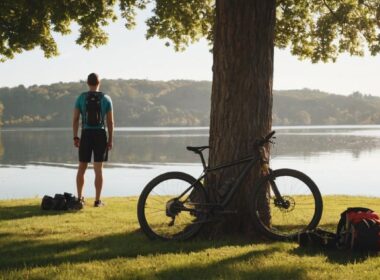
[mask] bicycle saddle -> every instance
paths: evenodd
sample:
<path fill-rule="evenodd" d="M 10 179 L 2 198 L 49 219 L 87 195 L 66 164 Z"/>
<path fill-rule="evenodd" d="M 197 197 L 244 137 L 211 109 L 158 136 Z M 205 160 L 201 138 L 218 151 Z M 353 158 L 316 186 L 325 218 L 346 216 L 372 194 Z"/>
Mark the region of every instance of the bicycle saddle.
<path fill-rule="evenodd" d="M 199 153 L 203 151 L 205 149 L 209 148 L 209 146 L 196 146 L 198 147 L 192 146 L 187 146 L 186 149 L 195 153 Z"/>

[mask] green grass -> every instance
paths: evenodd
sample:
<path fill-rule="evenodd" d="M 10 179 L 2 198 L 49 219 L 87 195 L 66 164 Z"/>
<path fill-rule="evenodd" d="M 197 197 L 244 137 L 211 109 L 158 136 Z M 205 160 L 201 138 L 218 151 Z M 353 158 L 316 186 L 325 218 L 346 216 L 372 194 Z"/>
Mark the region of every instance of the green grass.
<path fill-rule="evenodd" d="M 0 201 L 0 279 L 380 279 L 380 257 L 355 254 L 345 251 L 336 251 L 332 252 L 312 249 L 301 249 L 295 243 L 267 242 L 251 242 L 230 237 L 223 240 L 203 240 L 197 239 L 186 242 L 170 242 L 150 241 L 140 232 L 136 216 L 136 198 L 108 198 L 106 208 L 94 208 L 90 206 L 79 212 L 51 212 L 41 211 L 39 207 L 40 199 Z M 325 209 L 320 227 L 334 230 L 340 214 L 348 206 L 364 206 L 380 211 L 380 198 L 329 196 L 324 198 Z"/>

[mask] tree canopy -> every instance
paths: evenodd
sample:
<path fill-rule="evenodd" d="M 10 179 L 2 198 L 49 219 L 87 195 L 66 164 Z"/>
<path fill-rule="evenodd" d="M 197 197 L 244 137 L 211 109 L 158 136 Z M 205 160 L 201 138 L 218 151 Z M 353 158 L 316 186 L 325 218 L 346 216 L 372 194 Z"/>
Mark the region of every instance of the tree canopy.
<path fill-rule="evenodd" d="M 213 40 L 214 0 L 118 0 L 82 0 L 76 1 L 54 0 L 47 1 L 39 0 L 1 0 L 0 5 L 0 61 L 11 59 L 18 53 L 40 47 L 46 57 L 57 56 L 59 52 L 53 34 L 58 33 L 64 35 L 71 33 L 72 23 L 77 23 L 79 27 L 79 36 L 75 42 L 87 49 L 100 46 L 107 43 L 108 35 L 102 28 L 117 19 L 117 8 L 121 11 L 121 16 L 125 22 L 126 28 L 131 29 L 136 25 L 135 18 L 138 10 L 151 9 L 153 14 L 146 20 L 147 28 L 146 37 L 150 38 L 155 36 L 166 40 L 166 45 L 172 44 L 176 50 L 183 50 L 189 44 L 206 37 L 212 45 Z M 291 53 L 302 59 L 310 59 L 314 62 L 323 61 L 335 61 L 340 53 L 347 52 L 352 55 L 364 55 L 366 48 L 372 56 L 380 53 L 380 0 L 277 0 L 275 45 L 280 48 L 290 47 Z"/>

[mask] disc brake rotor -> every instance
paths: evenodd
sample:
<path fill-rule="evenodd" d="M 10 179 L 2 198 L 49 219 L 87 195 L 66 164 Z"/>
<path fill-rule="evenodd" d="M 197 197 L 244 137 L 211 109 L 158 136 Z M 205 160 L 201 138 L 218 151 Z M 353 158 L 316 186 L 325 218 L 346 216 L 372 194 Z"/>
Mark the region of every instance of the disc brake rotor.
<path fill-rule="evenodd" d="M 290 196 L 282 196 L 282 198 L 280 199 L 275 198 L 274 201 L 275 206 L 281 211 L 284 212 L 290 212 L 294 210 L 295 206 L 295 199 Z"/>

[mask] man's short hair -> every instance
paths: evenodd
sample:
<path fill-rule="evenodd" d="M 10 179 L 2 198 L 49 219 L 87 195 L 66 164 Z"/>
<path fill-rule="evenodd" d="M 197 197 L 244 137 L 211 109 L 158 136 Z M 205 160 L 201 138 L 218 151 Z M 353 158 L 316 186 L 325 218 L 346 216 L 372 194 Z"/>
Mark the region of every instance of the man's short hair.
<path fill-rule="evenodd" d="M 95 73 L 91 73 L 90 75 L 89 73 L 87 80 L 87 84 L 91 86 L 96 86 L 100 83 L 99 76 Z"/>

